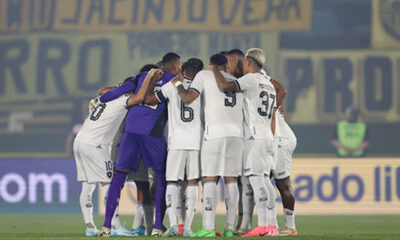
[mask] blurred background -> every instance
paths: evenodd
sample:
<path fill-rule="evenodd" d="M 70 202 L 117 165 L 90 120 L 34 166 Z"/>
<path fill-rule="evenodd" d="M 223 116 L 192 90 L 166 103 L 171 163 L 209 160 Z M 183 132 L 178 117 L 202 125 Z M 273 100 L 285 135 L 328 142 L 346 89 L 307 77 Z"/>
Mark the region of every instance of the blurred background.
<path fill-rule="evenodd" d="M 400 213 L 400 164 L 400 112 L 400 1 L 392 0 L 173 0 L 0 0 L 0 202 L 2 212 L 19 212 L 25 204 L 30 204 L 30 211 L 79 212 L 79 206 L 76 200 L 80 190 L 71 153 L 71 141 L 88 113 L 87 104 L 100 87 L 118 83 L 135 74 L 143 64 L 158 62 L 165 53 L 173 50 L 185 60 L 190 57 L 200 57 L 206 64 L 212 53 L 239 47 L 243 52 L 252 47 L 260 47 L 267 53 L 267 72 L 286 87 L 288 92 L 285 102 L 288 122 L 298 138 L 292 177 L 299 204 L 312 205 L 317 201 L 321 202 L 321 209 L 326 209 L 327 204 L 357 203 L 368 209 L 373 205 L 382 202 L 382 208 Z M 336 150 L 331 143 L 336 131 L 337 122 L 346 118 L 346 109 L 350 106 L 359 110 L 360 120 L 367 125 L 369 146 L 366 152 L 366 159 L 338 160 Z M 310 208 L 305 208 L 304 213 L 310 213 Z"/>

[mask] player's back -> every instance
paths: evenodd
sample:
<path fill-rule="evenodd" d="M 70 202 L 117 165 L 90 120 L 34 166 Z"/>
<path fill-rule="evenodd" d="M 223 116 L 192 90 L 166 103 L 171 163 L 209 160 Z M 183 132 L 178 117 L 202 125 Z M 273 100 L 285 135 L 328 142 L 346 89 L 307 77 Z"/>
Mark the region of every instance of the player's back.
<path fill-rule="evenodd" d="M 245 138 L 265 139 L 266 138 L 273 139 L 273 136 L 271 128 L 271 122 L 273 110 L 276 105 L 276 92 L 274 87 L 270 81 L 270 77 L 260 72 L 255 73 L 249 73 L 239 79 L 238 80 L 239 86 L 243 92 L 244 100 L 244 108 L 245 130 Z"/>
<path fill-rule="evenodd" d="M 213 139 L 223 137 L 243 137 L 243 96 L 241 93 L 229 92 L 224 92 L 220 91 L 217 85 L 213 71 L 203 70 L 197 74 L 191 86 L 197 87 L 194 81 L 202 82 L 202 101 L 204 108 L 205 127 L 204 132 L 204 137 L 207 139 Z M 221 71 L 221 72 L 228 81 L 236 81 L 235 77 L 228 73 Z"/>
<path fill-rule="evenodd" d="M 125 94 L 114 100 L 110 101 L 106 103 L 102 103 L 95 107 L 86 119 L 75 140 L 87 143 L 87 144 L 96 145 L 111 144 L 116 133 L 127 112 L 127 101 L 131 95 Z"/>

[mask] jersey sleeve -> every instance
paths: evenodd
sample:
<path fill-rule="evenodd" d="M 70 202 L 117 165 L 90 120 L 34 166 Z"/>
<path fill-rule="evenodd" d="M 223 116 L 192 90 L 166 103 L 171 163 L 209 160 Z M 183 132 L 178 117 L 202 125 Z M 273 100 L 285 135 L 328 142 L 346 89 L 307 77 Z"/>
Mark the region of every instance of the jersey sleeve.
<path fill-rule="evenodd" d="M 172 83 L 169 82 L 165 84 L 162 87 L 155 91 L 155 94 L 159 102 L 163 102 L 167 101 L 170 97 L 172 90 L 171 92 Z"/>
<path fill-rule="evenodd" d="M 196 75 L 189 87 L 188 89 L 190 90 L 190 89 L 195 91 L 200 95 L 204 88 L 204 80 L 206 76 L 207 73 L 204 71 L 202 71 L 197 74 Z"/>
<path fill-rule="evenodd" d="M 104 103 L 104 102 L 108 102 L 113 100 L 130 91 L 136 90 L 137 84 L 134 83 L 134 81 L 127 81 L 120 86 L 112 89 L 103 94 L 100 98 L 100 101 Z"/>

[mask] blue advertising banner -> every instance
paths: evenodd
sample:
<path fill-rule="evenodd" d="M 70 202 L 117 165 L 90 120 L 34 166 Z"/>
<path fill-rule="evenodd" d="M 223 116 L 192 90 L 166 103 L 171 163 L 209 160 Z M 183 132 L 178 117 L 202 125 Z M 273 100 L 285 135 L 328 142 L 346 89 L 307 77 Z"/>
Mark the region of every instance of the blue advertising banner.
<path fill-rule="evenodd" d="M 76 168 L 74 159 L 0 159 L 0 213 L 80 213 L 79 201 L 79 197 L 81 189 L 81 184 L 76 181 Z M 97 209 L 97 202 L 93 204 Z"/>

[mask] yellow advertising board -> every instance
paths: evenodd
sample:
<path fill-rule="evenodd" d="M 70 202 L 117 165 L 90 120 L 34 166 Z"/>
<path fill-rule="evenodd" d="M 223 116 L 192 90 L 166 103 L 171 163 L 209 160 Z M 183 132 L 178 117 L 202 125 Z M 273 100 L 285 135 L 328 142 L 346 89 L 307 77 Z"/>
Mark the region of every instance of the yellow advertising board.
<path fill-rule="evenodd" d="M 372 36 L 371 34 L 372 46 L 375 48 L 400 48 L 400 17 L 399 13 L 400 9 L 400 0 L 372 0 L 373 17 L 372 28 Z"/>
<path fill-rule="evenodd" d="M 400 214 L 400 159 L 396 158 L 373 158 L 351 159 L 324 158 L 320 159 L 305 159 L 299 158 L 293 160 L 293 164 L 291 180 L 296 200 L 295 214 L 303 214 L 308 215 L 321 214 Z M 122 191 L 119 210 L 121 214 L 134 214 L 136 210 L 136 190 L 135 185 L 131 183 L 127 183 Z M 218 214 L 225 214 L 225 209 L 223 185 L 222 182 L 219 186 L 219 200 L 217 210 Z M 282 205 L 279 197 L 277 200 L 278 215 L 282 213 Z M 99 212 L 104 215 L 104 206 L 100 200 Z M 201 213 L 201 204 L 199 200 L 197 208 L 197 213 Z"/>
<path fill-rule="evenodd" d="M 335 123 L 345 117 L 345 109 L 349 106 L 358 107 L 362 113 L 363 120 L 367 122 L 400 122 L 400 50 L 372 50 L 330 51 L 298 51 L 280 50 L 276 63 L 276 73 L 274 78 L 284 83 L 288 91 L 285 101 L 286 106 L 291 122 L 296 124 L 329 123 Z"/>
<path fill-rule="evenodd" d="M 166 31 L 177 30 L 233 32 L 268 31 L 309 29 L 311 20 L 312 0 L 283 0 L 265 1 L 243 0 L 183 0 L 179 1 L 167 0 L 133 0 L 123 1 L 107 0 L 93 1 L 71 0 L 32 0 L 12 1 L 0 0 L 0 32 L 10 33 L 44 31 L 78 31 L 82 32 L 129 31 L 135 30 L 146 31 Z"/>

